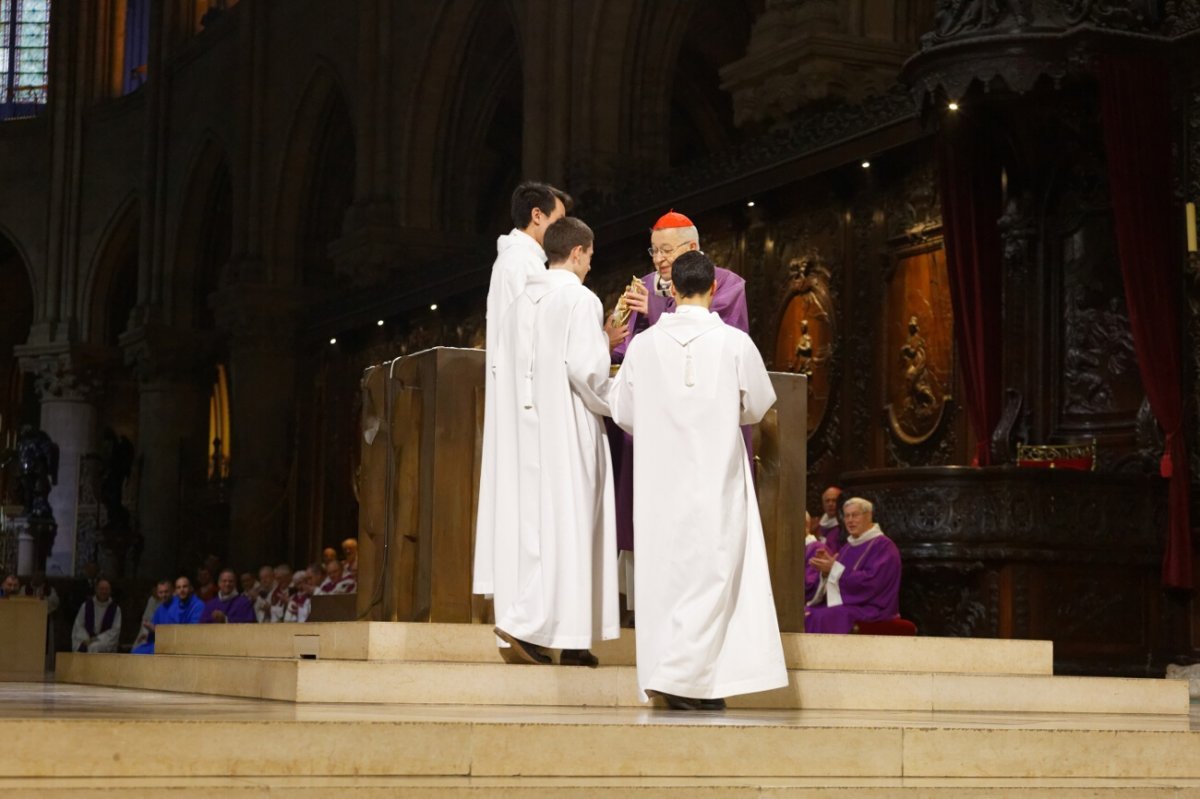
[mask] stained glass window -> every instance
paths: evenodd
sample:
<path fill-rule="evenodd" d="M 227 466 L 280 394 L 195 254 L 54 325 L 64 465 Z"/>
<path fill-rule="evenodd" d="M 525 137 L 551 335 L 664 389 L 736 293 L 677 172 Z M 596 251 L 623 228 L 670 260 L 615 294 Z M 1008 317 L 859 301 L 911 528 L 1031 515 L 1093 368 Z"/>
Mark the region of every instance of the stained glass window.
<path fill-rule="evenodd" d="M 46 102 L 48 78 L 48 50 L 50 19 L 50 0 L 0 0 L 0 119 L 35 115 Z"/>

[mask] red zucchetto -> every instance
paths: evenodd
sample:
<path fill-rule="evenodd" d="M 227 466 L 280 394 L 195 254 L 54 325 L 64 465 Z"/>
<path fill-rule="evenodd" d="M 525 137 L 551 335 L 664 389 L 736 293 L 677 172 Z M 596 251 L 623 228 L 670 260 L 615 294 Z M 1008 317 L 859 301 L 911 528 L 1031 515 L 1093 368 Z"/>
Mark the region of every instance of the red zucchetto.
<path fill-rule="evenodd" d="M 652 230 L 660 230 L 672 228 L 678 228 L 695 227 L 694 223 L 686 216 L 671 209 L 669 212 L 660 217 L 654 225 Z"/>

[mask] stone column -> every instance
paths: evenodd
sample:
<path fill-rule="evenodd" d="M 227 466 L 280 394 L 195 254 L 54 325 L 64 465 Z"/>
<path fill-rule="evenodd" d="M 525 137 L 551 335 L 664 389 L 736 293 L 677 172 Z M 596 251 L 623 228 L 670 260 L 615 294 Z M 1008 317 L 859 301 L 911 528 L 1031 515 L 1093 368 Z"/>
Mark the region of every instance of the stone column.
<path fill-rule="evenodd" d="M 136 444 L 140 465 L 138 507 L 129 509 L 135 513 L 144 546 L 138 566 L 139 577 L 171 578 L 178 569 L 191 570 L 206 553 L 190 551 L 187 546 L 201 526 L 187 515 L 201 509 L 189 506 L 186 498 L 197 496 L 205 484 L 208 453 L 208 401 L 213 381 L 211 334 L 176 330 L 155 325 L 142 325 L 120 336 L 126 362 L 136 371 L 139 387 L 138 435 Z"/>
<path fill-rule="evenodd" d="M 294 452 L 293 428 L 295 423 L 296 385 L 296 338 L 302 305 L 298 292 L 261 284 L 240 284 L 225 286 L 211 298 L 219 328 L 228 335 L 232 445 L 230 466 L 231 562 L 241 569 L 250 569 L 269 562 L 295 558 L 287 532 L 289 468 Z"/>
<path fill-rule="evenodd" d="M 98 414 L 96 402 L 102 387 L 102 355 L 97 352 L 84 352 L 78 347 L 54 351 L 49 348 L 26 347 L 18 348 L 22 370 L 33 374 L 36 388 L 41 404 L 40 427 L 60 449 L 57 477 L 48 499 L 58 528 L 44 566 L 48 575 L 73 575 L 85 564 L 76 561 L 75 550 L 80 461 L 83 455 L 95 451 L 98 440 Z"/>

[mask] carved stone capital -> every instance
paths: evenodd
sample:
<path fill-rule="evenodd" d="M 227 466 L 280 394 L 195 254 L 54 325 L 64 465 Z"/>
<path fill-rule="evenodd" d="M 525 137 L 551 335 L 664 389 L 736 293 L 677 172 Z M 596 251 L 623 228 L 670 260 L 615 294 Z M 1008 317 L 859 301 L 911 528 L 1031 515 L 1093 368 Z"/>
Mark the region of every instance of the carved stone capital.
<path fill-rule="evenodd" d="M 833 0 L 783 0 L 770 3 L 754 25 L 746 56 L 721 69 L 722 88 L 733 95 L 735 122 L 739 125 L 782 120 L 807 104 L 828 98 L 847 99 L 856 103 L 868 96 L 883 93 L 894 84 L 901 66 L 912 50 L 909 44 L 846 33 L 848 10 Z"/>
<path fill-rule="evenodd" d="M 246 351 L 284 352 L 293 349 L 296 340 L 305 303 L 303 295 L 299 290 L 254 283 L 235 283 L 224 286 L 210 297 L 210 306 L 214 311 L 217 327 L 227 335 L 232 349 Z"/>
<path fill-rule="evenodd" d="M 392 271 L 400 264 L 404 233 L 396 223 L 391 203 L 354 204 L 347 212 L 342 237 L 332 242 L 327 249 L 339 274 L 348 278 L 356 288 L 379 286 L 386 283 Z"/>
<path fill-rule="evenodd" d="M 132 366 L 141 384 L 180 383 L 208 386 L 212 381 L 213 357 L 215 346 L 214 334 L 191 330 L 182 330 L 155 323 L 148 323 L 129 330 L 119 338 L 126 365 Z"/>
<path fill-rule="evenodd" d="M 21 370 L 33 376 L 36 389 L 40 402 L 95 402 L 104 389 L 106 373 L 118 362 L 117 353 L 109 348 L 84 346 L 79 344 L 57 345 L 25 345 L 15 349 Z"/>

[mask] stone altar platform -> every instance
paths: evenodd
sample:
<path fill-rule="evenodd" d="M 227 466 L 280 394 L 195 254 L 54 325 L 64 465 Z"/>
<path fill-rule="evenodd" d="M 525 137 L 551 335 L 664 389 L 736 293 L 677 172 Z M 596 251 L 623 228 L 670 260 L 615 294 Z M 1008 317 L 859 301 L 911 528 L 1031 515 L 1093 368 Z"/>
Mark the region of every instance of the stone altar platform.
<path fill-rule="evenodd" d="M 1188 703 L 1186 681 L 1052 676 L 1053 649 L 1048 642 L 784 634 L 792 680 L 790 688 L 733 702 L 726 713 L 680 713 L 635 704 L 631 636 L 596 648 L 605 663 L 600 669 L 502 664 L 489 629 L 481 625 L 374 623 L 161 628 L 158 656 L 64 654 L 57 686 L 0 685 L 6 715 L 0 722 L 0 792 L 69 798 L 102 788 L 122 797 L 211 795 L 316 797 L 352 789 L 356 795 L 422 797 L 816 797 L 842 794 L 871 797 L 1200 797 L 1200 712 Z M 162 746 L 185 738 L 188 747 Z"/>

